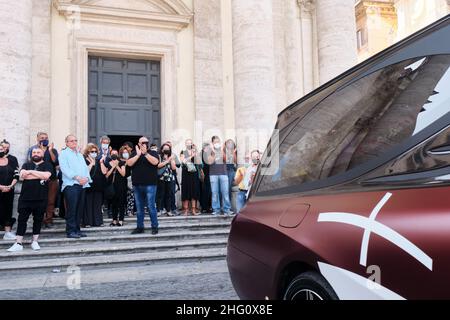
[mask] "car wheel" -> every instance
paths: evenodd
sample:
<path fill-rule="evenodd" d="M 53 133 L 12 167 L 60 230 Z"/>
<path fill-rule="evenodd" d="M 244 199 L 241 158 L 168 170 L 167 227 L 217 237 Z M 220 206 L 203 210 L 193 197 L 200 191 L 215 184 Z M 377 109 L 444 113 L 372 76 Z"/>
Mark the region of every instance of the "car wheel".
<path fill-rule="evenodd" d="M 319 274 L 315 272 L 306 272 L 297 276 L 290 282 L 285 291 L 283 299 L 286 300 L 338 300 L 339 298 L 324 277 Z"/>

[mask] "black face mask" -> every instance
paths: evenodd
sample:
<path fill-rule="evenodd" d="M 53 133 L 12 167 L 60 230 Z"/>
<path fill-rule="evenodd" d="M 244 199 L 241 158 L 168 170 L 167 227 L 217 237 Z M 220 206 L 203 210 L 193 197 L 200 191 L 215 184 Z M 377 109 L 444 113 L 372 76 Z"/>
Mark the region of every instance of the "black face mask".
<path fill-rule="evenodd" d="M 42 161 L 43 158 L 38 156 L 33 156 L 32 158 L 33 162 L 37 162 L 35 163 Z"/>
<path fill-rule="evenodd" d="M 0 153 L 0 158 L 2 158 L 7 154 L 3 151 L 1 152 Z"/>
<path fill-rule="evenodd" d="M 114 154 L 114 155 L 111 156 L 112 161 L 113 160 L 117 160 L 118 158 L 118 156 Z"/>

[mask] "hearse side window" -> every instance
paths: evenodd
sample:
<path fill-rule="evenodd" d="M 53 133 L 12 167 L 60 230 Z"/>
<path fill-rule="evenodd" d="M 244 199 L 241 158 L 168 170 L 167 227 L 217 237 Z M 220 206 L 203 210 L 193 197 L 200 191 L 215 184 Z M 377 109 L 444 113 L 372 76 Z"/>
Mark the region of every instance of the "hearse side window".
<path fill-rule="evenodd" d="M 313 182 L 337 175 L 359 166 L 385 153 L 425 128 L 450 111 L 450 55 L 437 55 L 408 60 L 382 69 L 354 82 L 330 95 L 310 111 L 297 125 L 281 144 L 279 150 L 280 164 L 276 174 L 263 176 L 257 192 L 263 192 L 303 183 Z"/>

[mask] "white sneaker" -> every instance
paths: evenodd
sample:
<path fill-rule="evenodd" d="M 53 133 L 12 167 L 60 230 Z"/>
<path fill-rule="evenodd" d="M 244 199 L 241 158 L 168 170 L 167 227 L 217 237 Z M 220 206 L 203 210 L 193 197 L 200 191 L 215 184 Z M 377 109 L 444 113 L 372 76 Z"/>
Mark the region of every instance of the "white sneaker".
<path fill-rule="evenodd" d="M 15 240 L 16 238 L 16 237 L 15 233 L 11 232 L 6 232 L 4 235 L 3 240 Z"/>
<path fill-rule="evenodd" d="M 33 241 L 31 245 L 32 250 L 37 251 L 41 249 L 37 241 Z"/>
<path fill-rule="evenodd" d="M 23 245 L 17 244 L 19 243 L 13 243 L 15 244 L 8 249 L 6 250 L 9 252 L 18 252 L 23 250 Z"/>

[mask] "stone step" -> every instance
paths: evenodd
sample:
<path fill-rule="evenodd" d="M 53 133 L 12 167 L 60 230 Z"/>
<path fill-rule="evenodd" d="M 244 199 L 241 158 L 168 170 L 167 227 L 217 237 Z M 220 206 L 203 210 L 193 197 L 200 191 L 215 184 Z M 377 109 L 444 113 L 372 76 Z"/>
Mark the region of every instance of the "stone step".
<path fill-rule="evenodd" d="M 47 272 L 57 271 L 66 272 L 66 268 L 70 266 L 77 266 L 83 271 L 90 269 L 102 267 L 115 267 L 144 265 L 148 265 L 158 263 L 169 263 L 184 261 L 200 261 L 214 259 L 224 259 L 226 256 L 226 246 L 209 249 L 201 249 L 179 250 L 156 252 L 155 251 L 142 253 L 126 254 L 114 254 L 80 257 L 81 256 L 45 259 L 35 259 L 19 261 L 5 261 L 0 264 L 0 275 L 7 276 L 10 274 L 23 274 L 23 271 L 29 270 Z"/>
<path fill-rule="evenodd" d="M 158 221 L 163 222 L 177 222 L 184 221 L 182 222 L 192 223 L 204 221 L 215 221 L 219 220 L 230 221 L 232 220 L 233 216 L 226 216 L 222 215 L 218 216 L 214 216 L 209 214 L 208 215 L 204 215 L 194 216 L 187 216 L 189 217 L 181 216 L 175 216 L 171 217 L 165 216 L 158 217 Z M 128 217 L 127 215 L 124 220 L 126 224 L 131 223 L 136 223 L 137 219 L 136 216 Z M 66 222 L 65 219 L 57 218 L 54 221 L 54 226 L 65 225 Z M 104 215 L 104 223 L 109 225 L 113 220 Z M 147 214 L 143 220 L 148 222 L 151 220 Z M 27 223 L 32 224 L 32 218 L 31 217 Z"/>
<path fill-rule="evenodd" d="M 85 244 L 69 245 L 57 247 L 47 247 L 41 242 L 41 250 L 37 251 L 33 251 L 28 245 L 24 245 L 24 251 L 12 253 L 5 251 L 0 252 L 0 264 L 6 262 L 15 261 L 26 264 L 28 260 L 37 259 L 41 260 L 58 258 L 91 257 L 93 258 L 100 255 L 115 255 L 148 253 L 157 252 L 164 253 L 178 251 L 198 249 L 202 249 L 223 248 L 227 243 L 227 237 L 217 237 L 208 239 L 199 239 L 179 241 L 180 240 L 158 241 L 149 241 L 137 243 L 96 244 L 89 243 Z"/>
<path fill-rule="evenodd" d="M 159 226 L 159 230 L 161 233 L 166 232 L 180 232 L 188 230 L 194 231 L 198 231 L 221 228 L 230 227 L 231 221 L 218 220 L 213 222 L 203 222 L 189 223 L 181 222 L 167 223 L 161 222 Z M 121 227 L 110 227 L 108 226 L 102 227 L 82 228 L 81 230 L 89 236 L 98 235 L 103 235 L 130 234 L 137 226 L 133 224 L 129 224 Z M 65 237 L 66 234 L 65 227 L 61 226 L 62 227 L 51 229 L 44 229 L 40 232 L 42 236 L 59 237 Z M 149 227 L 149 222 L 145 226 L 147 232 L 150 232 Z M 26 234 L 31 234 L 33 229 L 29 228 Z M 4 232 L 0 232 L 0 237 L 3 237 Z"/>
<path fill-rule="evenodd" d="M 59 237 L 55 238 L 48 235 L 44 235 L 40 237 L 39 242 L 43 247 L 55 247 L 71 245 L 88 244 L 105 244 L 109 243 L 113 244 L 120 243 L 137 243 L 149 241 L 156 241 L 177 240 L 179 241 L 197 239 L 206 239 L 218 237 L 227 237 L 229 233 L 229 228 L 224 228 L 220 229 L 216 229 L 201 231 L 192 231 L 192 230 L 172 232 L 160 233 L 156 235 L 151 235 L 150 231 L 143 234 L 132 235 L 130 234 L 101 236 L 94 235 L 90 237 L 75 239 L 69 239 L 64 237 Z M 14 242 L 14 240 L 8 241 L 4 240 L 0 240 L 0 251 L 8 249 Z M 27 247 L 31 242 L 30 235 L 25 236 L 23 244 Z"/>

